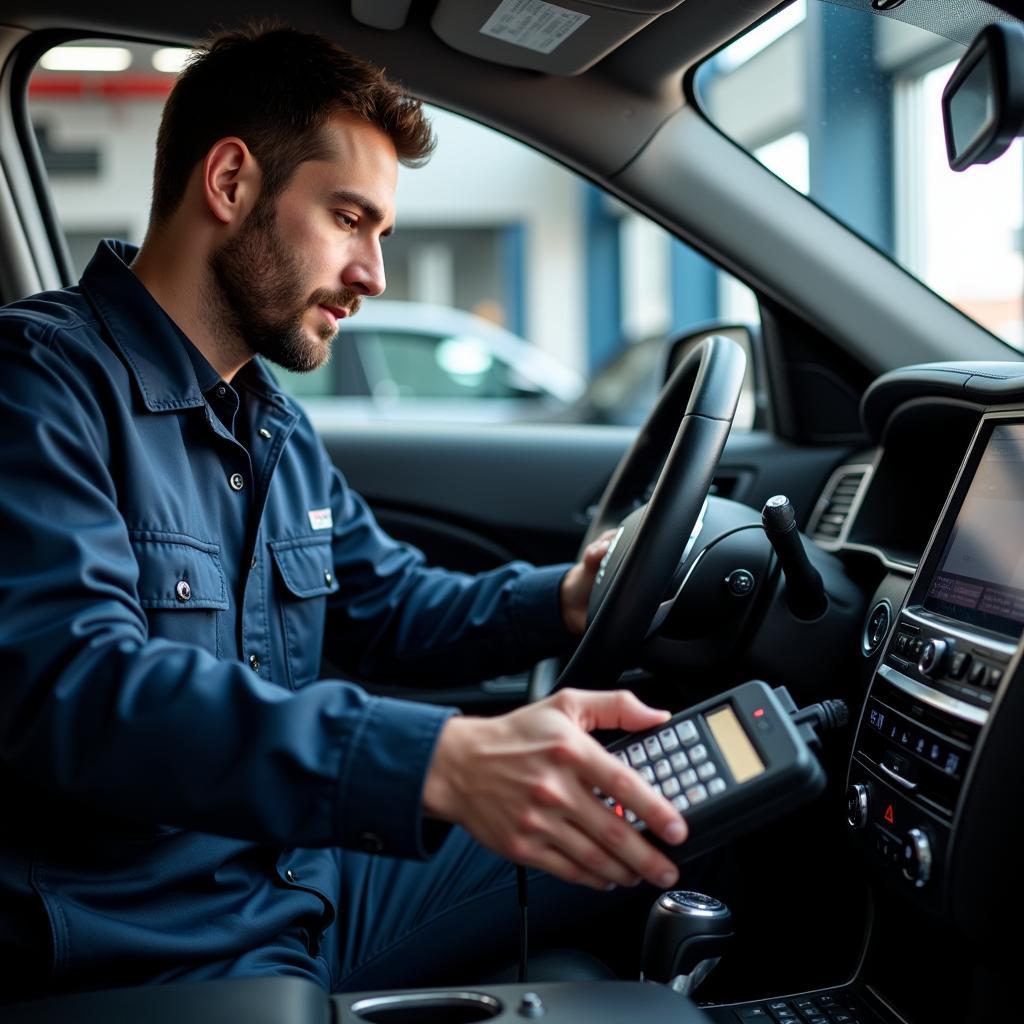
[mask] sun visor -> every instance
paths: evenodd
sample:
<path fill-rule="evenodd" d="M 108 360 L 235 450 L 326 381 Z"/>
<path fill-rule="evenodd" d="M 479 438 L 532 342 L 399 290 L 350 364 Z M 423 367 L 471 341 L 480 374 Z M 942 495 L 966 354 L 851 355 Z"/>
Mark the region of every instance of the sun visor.
<path fill-rule="evenodd" d="M 682 0 L 615 0 L 609 4 L 582 0 L 483 0 L 440 0 L 432 19 L 433 30 L 446 43 L 461 52 L 493 62 L 551 74 L 568 75 L 583 72 L 662 14 L 679 6 Z"/>

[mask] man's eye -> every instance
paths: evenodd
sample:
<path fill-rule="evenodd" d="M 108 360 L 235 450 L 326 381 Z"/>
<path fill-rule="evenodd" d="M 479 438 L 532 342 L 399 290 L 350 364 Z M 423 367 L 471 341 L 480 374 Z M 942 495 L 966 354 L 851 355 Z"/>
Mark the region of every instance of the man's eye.
<path fill-rule="evenodd" d="M 335 211 L 335 217 L 341 224 L 347 228 L 355 228 L 357 223 L 355 218 L 341 211 Z"/>

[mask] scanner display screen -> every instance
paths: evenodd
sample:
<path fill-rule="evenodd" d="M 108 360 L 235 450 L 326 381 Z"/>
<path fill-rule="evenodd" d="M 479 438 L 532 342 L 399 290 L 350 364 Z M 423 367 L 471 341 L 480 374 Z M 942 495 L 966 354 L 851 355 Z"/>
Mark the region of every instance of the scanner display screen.
<path fill-rule="evenodd" d="M 1024 489 L 1024 423 L 995 426 L 967 492 L 924 600 L 925 608 L 965 623 L 987 628 L 1016 640 L 1024 625 Z"/>
<path fill-rule="evenodd" d="M 737 783 L 742 783 L 763 773 L 766 769 L 731 707 L 727 705 L 705 715 L 705 719 L 710 730 L 732 775 Z"/>

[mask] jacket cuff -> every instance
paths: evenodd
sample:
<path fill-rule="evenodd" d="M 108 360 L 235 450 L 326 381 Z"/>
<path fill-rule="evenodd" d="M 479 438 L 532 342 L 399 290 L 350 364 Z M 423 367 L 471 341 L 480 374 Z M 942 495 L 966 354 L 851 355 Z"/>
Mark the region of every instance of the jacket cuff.
<path fill-rule="evenodd" d="M 519 635 L 523 648 L 531 652 L 535 660 L 560 654 L 577 640 L 565 626 L 560 599 L 560 584 L 572 564 L 564 564 L 534 569 L 524 573 L 513 582 L 509 605 L 509 613 Z"/>
<path fill-rule="evenodd" d="M 451 827 L 435 820 L 425 820 L 422 811 L 422 791 L 440 731 L 449 718 L 458 713 L 457 709 L 384 698 L 372 698 L 355 738 L 345 752 L 338 789 L 336 830 L 341 846 L 392 857 L 425 858 L 438 849 Z"/>

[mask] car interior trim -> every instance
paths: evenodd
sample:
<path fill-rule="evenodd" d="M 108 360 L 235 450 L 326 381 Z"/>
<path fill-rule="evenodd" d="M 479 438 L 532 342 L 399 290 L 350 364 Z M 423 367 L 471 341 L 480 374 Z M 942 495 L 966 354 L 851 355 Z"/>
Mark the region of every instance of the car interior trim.
<path fill-rule="evenodd" d="M 879 764 L 879 768 L 884 775 L 890 780 L 894 782 L 909 792 L 915 791 L 918 787 L 917 783 L 902 777 L 897 774 L 885 764 Z"/>
<path fill-rule="evenodd" d="M 358 1016 L 366 1015 L 378 1011 L 400 1011 L 401 1007 L 418 1007 L 424 1010 L 434 1009 L 442 1012 L 450 1004 L 449 1008 L 465 1009 L 465 1004 L 476 1004 L 485 1008 L 492 1015 L 501 1011 L 503 1005 L 493 995 L 466 990 L 454 990 L 432 990 L 428 992 L 420 992 L 389 994 L 360 999 L 349 1006 L 349 1011 Z"/>
<path fill-rule="evenodd" d="M 0 78 L 0 229 L 7 258 L 0 262 L 0 299 L 8 301 L 57 282 L 58 274 L 52 246 L 40 208 L 40 200 L 25 162 L 18 125 L 26 103 L 19 85 L 18 63 L 14 56 L 28 34 L 24 31 L 4 25 L 0 30 L 0 61 L 3 69 Z M 18 258 L 10 258 L 15 251 Z"/>
<path fill-rule="evenodd" d="M 853 542 L 838 545 L 834 542 L 815 541 L 816 544 L 826 550 L 833 551 L 843 551 L 858 552 L 874 556 L 883 566 L 896 572 L 912 576 L 917 570 L 917 563 L 904 562 L 894 559 L 882 550 L 875 546 Z"/>
<path fill-rule="evenodd" d="M 943 633 L 947 633 L 956 638 L 972 643 L 983 645 L 1009 657 L 1017 650 L 1017 644 L 1012 644 L 1000 641 L 990 636 L 973 633 L 949 624 L 948 620 L 926 616 L 906 607 L 902 612 L 903 617 L 908 618 L 920 625 L 940 628 Z"/>
<path fill-rule="evenodd" d="M 836 469 L 829 478 L 812 512 L 806 528 L 807 534 L 813 536 L 821 518 L 829 504 L 833 492 L 843 477 L 858 472 L 863 473 L 849 510 L 838 537 L 832 540 L 813 538 L 824 550 L 836 550 L 843 546 L 863 500 L 880 457 L 880 452 L 871 462 L 856 461 L 845 463 Z"/>
<path fill-rule="evenodd" d="M 989 712 L 925 686 L 906 676 L 890 666 L 881 663 L 877 670 L 878 675 L 894 686 L 912 697 L 963 720 L 978 725 L 984 725 L 989 717 Z"/>

